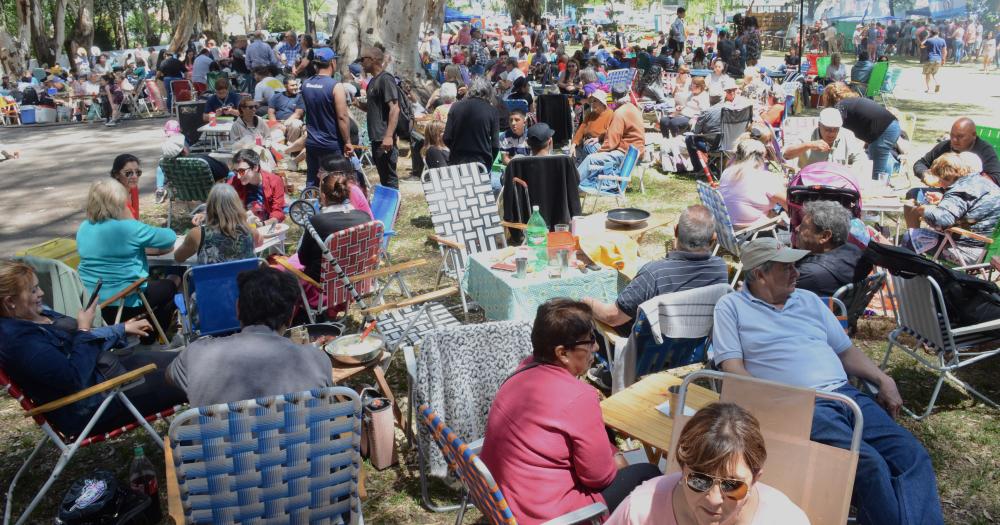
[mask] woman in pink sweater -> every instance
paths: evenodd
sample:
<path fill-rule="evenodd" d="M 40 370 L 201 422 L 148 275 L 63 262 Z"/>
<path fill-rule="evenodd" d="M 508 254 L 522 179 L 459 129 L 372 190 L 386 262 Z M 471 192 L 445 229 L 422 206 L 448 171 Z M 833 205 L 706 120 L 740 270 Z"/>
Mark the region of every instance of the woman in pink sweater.
<path fill-rule="evenodd" d="M 592 365 L 594 353 L 598 350 L 591 309 L 583 303 L 567 299 L 552 299 L 538 308 L 532 332 L 533 356 L 522 362 L 518 369 L 501 387 L 490 409 L 481 457 L 494 477 L 519 523 L 531 524 L 540 523 L 596 502 L 605 502 L 611 511 L 639 484 L 660 474 L 656 466 L 647 463 L 627 466 L 621 454 L 610 442 L 602 420 L 597 390 L 577 379 Z"/>

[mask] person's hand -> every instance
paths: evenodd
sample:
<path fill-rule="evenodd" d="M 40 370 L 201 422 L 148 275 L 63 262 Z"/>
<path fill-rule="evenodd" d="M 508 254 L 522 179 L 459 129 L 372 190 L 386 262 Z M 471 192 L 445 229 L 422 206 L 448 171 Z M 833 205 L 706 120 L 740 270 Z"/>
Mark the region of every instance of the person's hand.
<path fill-rule="evenodd" d="M 125 323 L 125 333 L 129 335 L 144 336 L 149 334 L 152 330 L 152 324 L 146 319 L 137 317 L 127 320 Z"/>
<path fill-rule="evenodd" d="M 380 145 L 382 149 L 385 153 L 390 153 L 394 145 L 391 137 L 383 138 L 383 139 Z"/>
<path fill-rule="evenodd" d="M 77 315 L 77 326 L 78 330 L 88 330 L 92 327 L 94 319 L 96 315 L 98 301 L 95 300 L 93 304 L 91 304 L 89 308 L 81 309 Z"/>
<path fill-rule="evenodd" d="M 891 417 L 896 418 L 898 415 L 903 404 L 902 398 L 893 379 L 885 374 L 879 386 L 879 391 L 876 398 L 877 402 L 888 412 Z"/>
<path fill-rule="evenodd" d="M 831 146 L 821 139 L 814 141 L 810 142 L 810 148 L 815 151 L 822 153 L 827 153 L 831 151 Z"/>
<path fill-rule="evenodd" d="M 354 153 L 355 145 L 348 143 L 347 142 L 344 146 L 344 155 L 345 157 L 349 157 L 354 156 Z"/>
<path fill-rule="evenodd" d="M 199 213 L 192 215 L 191 220 L 192 226 L 200 226 L 204 224 L 206 219 L 206 213 L 202 212 L 204 213 Z"/>
<path fill-rule="evenodd" d="M 937 205 L 942 200 L 942 194 L 935 192 L 927 192 L 924 194 L 926 203 L 933 205 Z"/>
<path fill-rule="evenodd" d="M 585 144 L 588 145 L 596 144 L 599 142 L 597 138 L 596 137 L 592 137 L 585 140 Z"/>

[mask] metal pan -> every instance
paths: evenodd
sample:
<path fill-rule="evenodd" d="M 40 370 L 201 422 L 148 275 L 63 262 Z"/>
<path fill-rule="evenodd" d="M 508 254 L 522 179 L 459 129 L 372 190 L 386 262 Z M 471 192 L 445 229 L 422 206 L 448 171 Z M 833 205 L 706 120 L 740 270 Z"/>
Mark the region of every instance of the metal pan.
<path fill-rule="evenodd" d="M 361 334 L 352 334 L 340 337 L 324 345 L 323 350 L 336 362 L 346 365 L 362 365 L 370 362 L 380 357 L 385 346 L 385 341 L 380 335 L 371 333 L 361 342 Z"/>
<path fill-rule="evenodd" d="M 607 220 L 613 223 L 629 226 L 638 225 L 648 220 L 651 215 L 649 212 L 636 208 L 618 208 L 607 211 Z"/>

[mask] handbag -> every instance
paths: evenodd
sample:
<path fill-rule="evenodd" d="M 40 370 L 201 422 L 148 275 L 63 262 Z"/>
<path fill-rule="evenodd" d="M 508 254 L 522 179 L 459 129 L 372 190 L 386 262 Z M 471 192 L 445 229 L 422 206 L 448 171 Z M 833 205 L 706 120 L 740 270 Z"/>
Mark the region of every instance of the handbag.
<path fill-rule="evenodd" d="M 373 387 L 363 387 L 360 393 L 363 411 L 361 442 L 361 454 L 370 460 L 372 466 L 378 470 L 383 470 L 396 464 L 397 460 L 395 445 L 395 432 L 394 417 L 390 401 L 384 397 Z"/>

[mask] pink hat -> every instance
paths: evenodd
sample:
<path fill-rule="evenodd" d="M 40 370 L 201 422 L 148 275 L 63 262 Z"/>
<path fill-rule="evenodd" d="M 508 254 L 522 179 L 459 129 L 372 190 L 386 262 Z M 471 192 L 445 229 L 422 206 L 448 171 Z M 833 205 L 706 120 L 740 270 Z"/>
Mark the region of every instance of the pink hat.
<path fill-rule="evenodd" d="M 180 134 L 181 130 L 178 120 L 168 120 L 164 125 L 164 130 L 163 128 L 164 135 L 168 137 Z"/>

